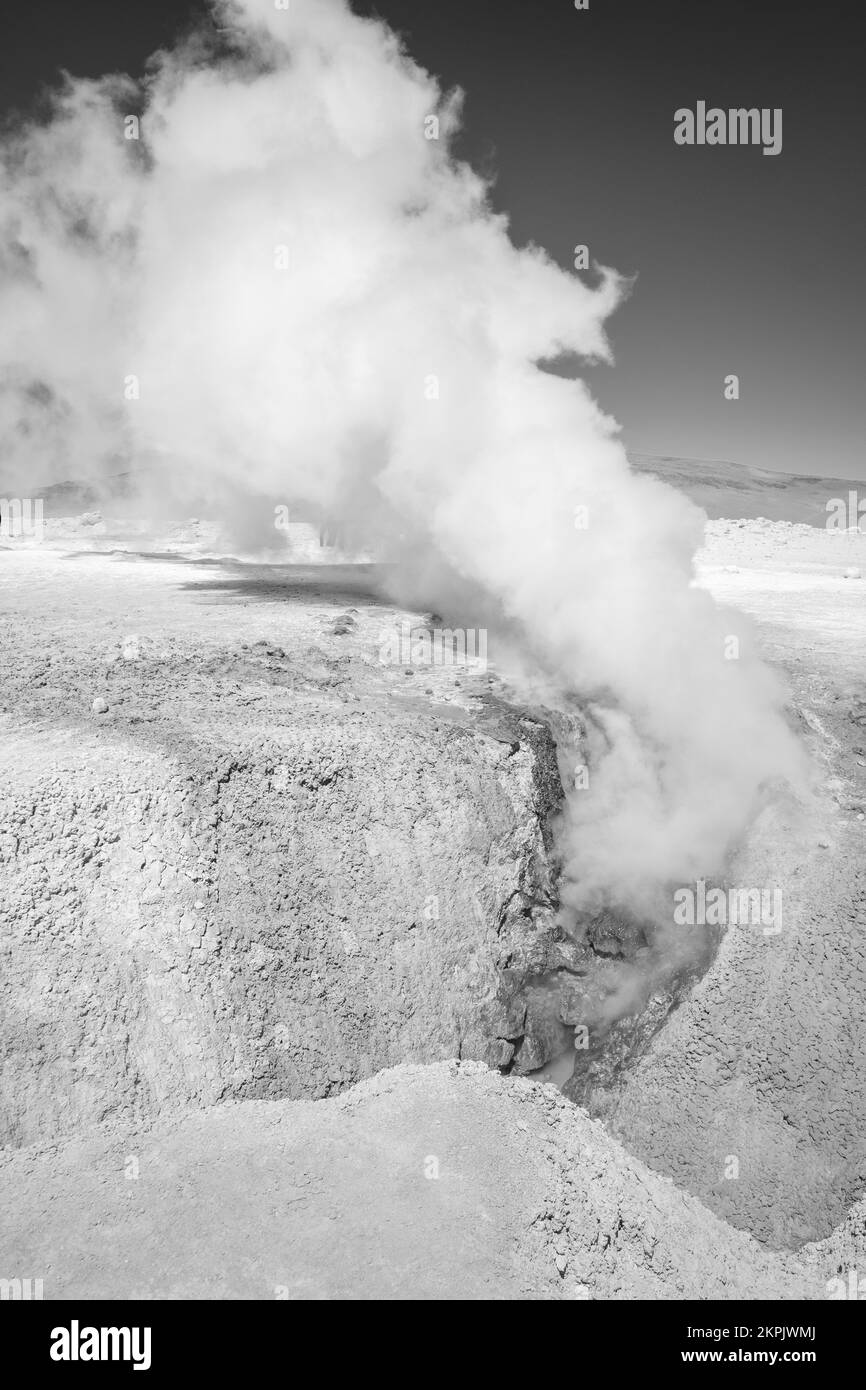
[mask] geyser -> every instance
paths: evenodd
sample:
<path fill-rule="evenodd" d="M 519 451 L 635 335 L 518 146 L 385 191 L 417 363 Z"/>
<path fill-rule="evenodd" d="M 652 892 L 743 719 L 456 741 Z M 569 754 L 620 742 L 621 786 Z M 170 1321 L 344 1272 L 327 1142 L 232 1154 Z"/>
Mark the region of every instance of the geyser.
<path fill-rule="evenodd" d="M 780 712 L 783 691 L 755 655 L 747 627 L 693 585 L 692 558 L 702 533 L 703 513 L 663 484 L 631 473 L 615 428 L 580 383 L 553 376 L 540 365 L 562 353 L 608 358 L 604 324 L 623 293 L 616 273 L 599 268 L 595 288 L 560 270 L 539 248 L 516 248 L 483 180 L 450 153 L 460 114 L 460 93 L 444 95 L 383 24 L 354 16 L 343 0 L 295 0 L 283 11 L 268 0 L 237 0 L 215 6 L 220 29 L 202 30 L 155 57 L 140 90 L 128 78 L 66 79 L 47 120 L 20 126 L 5 137 L 0 290 L 0 443 L 17 496 L 53 481 L 137 469 L 151 494 L 179 505 L 203 494 L 273 543 L 273 498 L 298 499 L 346 518 L 400 562 L 404 582 L 449 615 L 469 595 L 547 685 L 548 703 L 589 700 L 588 785 L 572 793 L 559 830 L 565 904 L 573 914 L 612 903 L 661 923 L 669 920 L 670 886 L 717 874 L 772 780 L 799 772 L 799 753 Z M 142 113 L 136 140 L 126 119 L 133 105 Z"/>

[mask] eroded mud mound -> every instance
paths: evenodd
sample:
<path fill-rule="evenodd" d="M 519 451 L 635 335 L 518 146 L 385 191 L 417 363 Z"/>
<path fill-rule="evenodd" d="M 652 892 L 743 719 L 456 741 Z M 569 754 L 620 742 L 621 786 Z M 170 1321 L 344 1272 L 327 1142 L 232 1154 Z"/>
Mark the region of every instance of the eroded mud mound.
<path fill-rule="evenodd" d="M 325 1102 L 246 1102 L 176 1117 L 147 1132 L 97 1130 L 66 1146 L 7 1153 L 0 1176 L 17 1201 L 5 1224 L 4 1251 L 11 1268 L 44 1272 L 45 1298 L 385 1298 L 508 1299 L 665 1298 L 824 1299 L 837 1270 L 863 1267 L 866 1225 L 861 1207 L 830 1240 L 791 1257 L 771 1254 L 625 1152 L 602 1128 L 551 1088 L 499 1076 L 476 1063 L 442 1063 L 429 1067 L 399 1067 Z"/>
<path fill-rule="evenodd" d="M 738 884 L 783 884 L 783 922 L 778 935 L 744 927 L 727 929 L 712 968 L 694 987 L 646 1052 L 622 1074 L 622 1093 L 608 1097 L 607 1118 L 630 1150 L 696 1194 L 722 1216 L 779 1249 L 827 1236 L 866 1188 L 866 873 L 859 811 L 864 780 L 856 759 L 839 769 L 840 744 L 833 745 L 829 720 L 823 734 L 812 736 L 816 760 L 823 754 L 830 784 L 812 806 L 777 806 L 760 820 L 734 868 Z M 814 709 L 821 697 L 810 681 L 806 709 Z"/>
<path fill-rule="evenodd" d="M 557 926 L 553 824 L 564 797 L 555 741 L 579 736 L 579 720 L 517 707 L 498 693 L 496 677 L 460 666 L 419 670 L 380 664 L 381 633 L 404 619 L 376 598 L 370 570 L 198 565 L 126 555 L 30 555 L 5 556 L 7 642 L 33 602 L 45 601 L 42 639 L 3 672 L 0 703 L 17 764 L 0 790 L 0 863 L 10 886 L 2 901 L 4 1083 L 0 1111 L 1 1142 L 20 1145 L 106 1118 L 144 1122 L 176 1107 L 255 1097 L 323 1097 L 395 1063 L 462 1055 L 526 1075 L 571 1045 L 571 1009 L 590 1021 L 589 1081 L 596 1087 L 610 1081 L 608 1027 L 596 1025 L 586 1001 L 603 993 L 608 974 L 643 942 L 640 926 L 598 916 L 578 943 Z M 645 1036 L 639 1017 L 615 1035 L 620 1068 Z M 52 609 L 47 598 L 62 583 L 65 603 Z M 654 1028 L 663 1016 L 656 1001 L 645 1017 Z"/>
<path fill-rule="evenodd" d="M 328 574 L 116 555 L 77 557 L 5 554 L 0 640 L 13 656 L 0 678 L 0 724 L 12 759 L 0 791 L 3 1088 L 0 1139 L 11 1148 L 75 1135 L 100 1122 L 133 1151 L 145 1129 L 197 1106 L 331 1096 L 396 1063 L 462 1056 L 523 1076 L 555 1058 L 587 1021 L 591 1038 L 566 1093 L 603 1116 L 640 1158 L 748 1233 L 778 1247 L 829 1234 L 863 1190 L 863 955 L 861 661 L 824 680 L 806 663 L 793 667 L 796 711 L 825 779 L 815 806 L 792 821 L 777 810 L 759 826 L 739 866 L 741 884 L 785 883 L 785 934 L 769 942 L 727 933 L 706 976 L 671 978 L 645 996 L 638 1011 L 612 1020 L 604 1005 L 619 976 L 651 948 L 640 924 L 599 913 L 575 938 L 558 926 L 551 830 L 563 789 L 554 744 L 570 735 L 554 718 L 510 705 L 494 677 L 439 668 L 421 673 L 379 663 L 381 630 L 403 620 L 346 568 Z M 640 1278 L 585 1283 L 596 1291 L 644 1289 L 645 1261 L 658 1273 L 652 1240 L 639 1258 Z M 548 1226 L 557 1279 L 563 1254 L 558 1206 Z M 856 1221 L 833 1246 L 842 1259 L 858 1241 Z M 39 642 L 23 640 L 34 612 L 41 613 Z M 693 1287 L 670 1274 L 653 1288 Z M 487 1163 L 481 1142 L 465 1163 Z M 154 1227 L 174 1214 L 154 1207 Z"/>
<path fill-rule="evenodd" d="M 733 521 L 710 524 L 701 567 L 704 580 L 719 600 L 735 604 L 756 618 L 762 649 L 788 675 L 793 716 L 814 762 L 816 787 L 808 804 L 780 800 L 762 816 L 730 871 L 739 886 L 777 886 L 782 894 L 782 930 L 776 934 L 729 928 L 712 967 L 628 1074 L 607 1120 L 632 1152 L 700 1197 L 718 1214 L 778 1249 L 827 1236 L 866 1189 L 866 741 L 866 591 L 863 580 L 847 577 L 853 560 L 866 573 L 866 540 L 807 526 Z"/>
<path fill-rule="evenodd" d="M 505 1060 L 492 1013 L 505 971 L 521 977 L 542 967 L 554 919 L 549 826 L 561 792 L 552 737 L 542 723 L 489 697 L 489 678 L 451 669 L 411 675 L 377 662 L 379 633 L 397 614 L 355 590 L 356 604 L 346 607 L 346 594 L 288 579 L 236 582 L 239 593 L 259 600 L 249 617 L 229 598 L 205 607 L 225 570 L 189 571 L 99 556 L 71 561 L 74 599 L 3 674 L 2 716 L 16 766 L 0 788 L 3 982 L 1 1142 L 20 1145 L 106 1118 L 143 1122 L 174 1108 L 249 1097 L 322 1097 L 396 1062 L 458 1056 Z M 23 610 L 34 598 L 32 587 L 60 578 L 30 556 L 3 619 L 7 643 L 13 640 L 16 598 Z M 106 611 L 107 570 L 114 604 Z"/>
<path fill-rule="evenodd" d="M 505 962 L 517 969 L 543 927 L 549 883 L 534 780 L 537 753 L 467 729 L 352 711 L 334 716 L 325 699 L 310 720 L 293 713 L 267 741 L 190 733 L 184 755 L 114 737 L 108 745 L 88 730 L 17 739 L 21 775 L 0 794 L 7 890 L 4 895 L 3 1142 L 24 1143 L 111 1115 L 144 1119 L 173 1106 L 252 1096 L 322 1096 L 400 1060 L 483 1054 L 489 1036 L 483 1016 Z"/>

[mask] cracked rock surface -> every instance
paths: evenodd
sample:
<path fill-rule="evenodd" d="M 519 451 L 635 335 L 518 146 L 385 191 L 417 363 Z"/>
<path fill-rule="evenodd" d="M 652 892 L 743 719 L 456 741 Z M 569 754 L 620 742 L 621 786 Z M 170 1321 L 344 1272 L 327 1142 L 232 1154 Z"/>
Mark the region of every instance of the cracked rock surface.
<path fill-rule="evenodd" d="M 45 1274 L 46 1297 L 185 1297 L 826 1298 L 829 1279 L 866 1262 L 864 815 L 866 811 L 866 637 L 861 581 L 844 578 L 837 544 L 805 526 L 711 523 L 699 580 L 758 619 L 765 653 L 789 672 L 793 712 L 817 767 L 813 800 L 771 802 L 732 867 L 732 883 L 784 886 L 784 929 L 777 935 L 728 929 L 703 975 L 654 993 L 640 1017 L 613 1023 L 569 1093 L 604 1123 L 525 1075 L 555 1057 L 627 951 L 640 952 L 640 927 L 598 917 L 578 945 L 555 924 L 556 872 L 550 832 L 561 794 L 553 717 L 511 705 L 494 677 L 441 666 L 421 673 L 379 661 L 382 632 L 421 618 L 383 603 L 359 567 L 246 565 L 191 556 L 0 548 L 0 727 L 9 756 L 0 792 L 0 1131 L 4 1251 L 22 1273 Z"/>
<path fill-rule="evenodd" d="M 236 577 L 222 566 L 190 569 L 122 556 L 32 554 L 4 555 L 0 642 L 16 655 L 0 682 L 0 720 L 16 769 L 0 788 L 4 1082 L 0 1102 L 0 1142 L 20 1146 L 107 1118 L 144 1122 L 172 1108 L 243 1098 L 326 1096 L 399 1061 L 505 1055 L 487 1018 L 504 968 L 520 971 L 544 938 L 550 917 L 551 876 L 546 833 L 558 776 L 550 731 L 490 697 L 487 678 L 436 669 L 423 678 L 431 693 L 405 695 L 405 672 L 377 662 L 379 632 L 403 617 L 372 598 L 358 608 L 357 583 L 346 637 L 333 636 L 331 618 L 345 610 L 347 574 L 321 573 L 306 584 L 264 570 Z M 36 603 L 43 615 L 38 643 L 17 641 Z M 96 693 L 108 712 L 93 712 Z"/>

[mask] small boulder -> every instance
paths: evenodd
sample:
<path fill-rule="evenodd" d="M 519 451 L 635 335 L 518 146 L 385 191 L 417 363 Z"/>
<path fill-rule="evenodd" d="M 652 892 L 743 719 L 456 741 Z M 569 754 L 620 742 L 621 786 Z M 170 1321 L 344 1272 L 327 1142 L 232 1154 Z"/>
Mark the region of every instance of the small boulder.
<path fill-rule="evenodd" d="M 503 1039 L 498 1039 L 487 1042 L 484 1053 L 484 1060 L 490 1068 L 500 1068 L 508 1066 L 513 1058 L 515 1050 L 514 1045 Z"/>

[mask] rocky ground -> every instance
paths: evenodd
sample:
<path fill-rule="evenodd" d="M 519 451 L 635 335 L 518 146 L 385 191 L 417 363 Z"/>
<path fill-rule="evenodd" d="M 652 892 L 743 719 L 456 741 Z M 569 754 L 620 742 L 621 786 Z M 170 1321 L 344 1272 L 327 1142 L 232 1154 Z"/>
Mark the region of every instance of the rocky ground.
<path fill-rule="evenodd" d="M 98 1127 L 61 1146 L 33 1147 L 7 1154 L 3 1185 L 18 1195 L 4 1243 L 4 1259 L 14 1269 L 42 1272 L 47 1297 L 171 1298 L 706 1299 L 828 1298 L 828 1283 L 862 1259 L 866 1234 L 866 1204 L 861 1203 L 829 1240 L 787 1255 L 774 1254 L 712 1214 L 701 1202 L 645 1167 L 552 1086 L 499 1076 L 480 1063 L 449 1063 L 391 1069 L 326 1102 L 246 1102 L 186 1113 L 141 1132 Z"/>
<path fill-rule="evenodd" d="M 3 870 L 4 1081 L 0 1122 L 1 1139 L 18 1146 L 104 1118 L 150 1120 L 172 1107 L 254 1096 L 325 1096 L 396 1062 L 463 1055 L 509 1061 L 513 1053 L 488 1018 L 504 968 L 543 969 L 538 943 L 553 919 L 546 838 L 557 774 L 552 738 L 545 726 L 498 700 L 486 674 L 439 666 L 420 674 L 378 662 L 380 635 L 405 617 L 369 595 L 365 571 L 337 566 L 312 571 L 201 564 L 41 549 L 3 555 L 2 644 L 16 658 L 3 667 L 0 716 L 17 771 L 0 789 Z M 34 611 L 41 613 L 38 641 L 27 631 Z"/>
<path fill-rule="evenodd" d="M 514 703 L 496 674 L 444 667 L 413 674 L 377 659 L 383 631 L 421 620 L 382 601 L 372 567 L 255 565 L 214 559 L 214 533 L 198 523 L 150 545 L 95 515 L 51 525 L 45 545 L 7 544 L 0 553 L 0 721 L 9 755 L 0 801 L 3 1086 L 0 1101 L 4 1210 L 1 1276 L 45 1276 L 47 1296 L 822 1297 L 838 1266 L 866 1261 L 862 1207 L 866 966 L 862 854 L 866 756 L 866 598 L 861 541 L 786 523 L 712 521 L 698 576 L 721 598 L 754 614 L 766 654 L 789 673 L 792 716 L 814 756 L 817 786 L 809 803 L 778 799 L 732 867 L 737 882 L 784 885 L 785 931 L 771 939 L 730 931 L 703 978 L 650 1007 L 582 1098 L 605 1127 L 549 1087 L 480 1064 L 523 1073 L 550 1059 L 561 1040 L 526 1022 L 526 986 L 576 964 L 554 924 L 555 878 L 548 827 L 559 798 L 554 721 Z"/>
<path fill-rule="evenodd" d="M 866 580 L 844 577 L 848 570 L 866 574 L 866 538 L 847 539 L 817 528 L 783 523 L 710 522 L 700 565 L 701 580 L 721 600 L 752 614 L 765 652 L 788 676 L 793 716 L 813 757 L 816 775 L 815 797 L 807 804 L 780 801 L 764 816 L 731 868 L 732 881 L 741 885 L 779 884 L 783 893 L 783 931 L 770 937 L 749 929 L 728 931 L 713 966 L 631 1070 L 608 1114 L 610 1124 L 630 1150 L 696 1194 L 719 1214 L 778 1249 L 827 1236 L 866 1186 L 866 633 Z M 724 1176 L 731 1156 L 739 1161 L 736 1181 Z"/>

